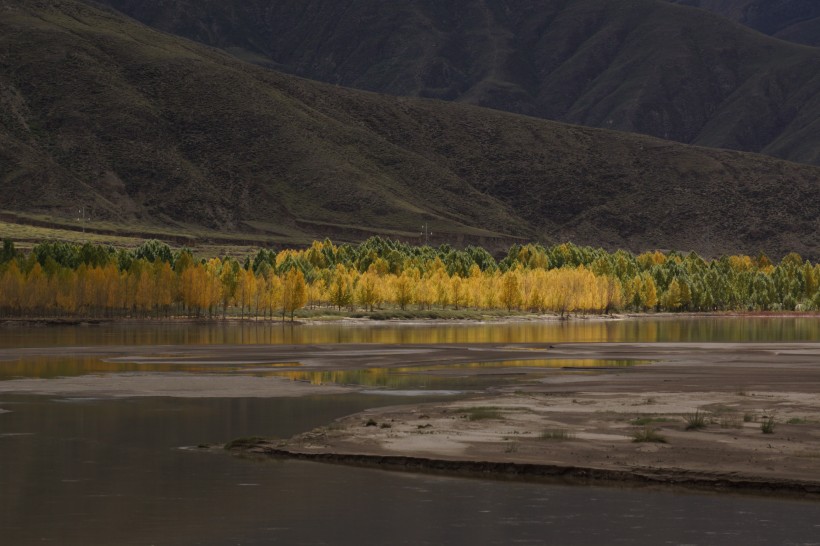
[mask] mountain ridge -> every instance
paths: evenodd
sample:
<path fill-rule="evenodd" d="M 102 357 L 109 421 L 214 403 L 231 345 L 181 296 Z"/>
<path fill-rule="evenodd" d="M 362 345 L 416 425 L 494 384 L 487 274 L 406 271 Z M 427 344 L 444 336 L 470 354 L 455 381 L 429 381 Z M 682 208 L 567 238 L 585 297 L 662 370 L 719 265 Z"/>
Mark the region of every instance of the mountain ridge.
<path fill-rule="evenodd" d="M 602 2 L 598 0 L 473 0 L 382 2 L 375 0 L 250 0 L 236 3 L 229 0 L 167 3 L 156 0 L 106 0 L 106 4 L 157 28 L 227 50 L 243 59 L 300 76 L 340 85 L 396 95 L 445 99 L 570 123 L 640 133 L 691 144 L 756 152 L 799 162 L 820 164 L 820 50 L 772 39 L 712 13 L 662 0 L 634 0 L 630 2 Z"/>
<path fill-rule="evenodd" d="M 820 169 L 758 155 L 688 146 L 649 137 L 569 125 L 449 102 L 392 97 L 307 81 L 243 63 L 220 51 L 157 32 L 119 16 L 72 0 L 37 2 L 24 0 L 0 8 L 0 51 L 8 52 L 0 62 L 0 192 L 6 197 L 1 208 L 27 214 L 56 215 L 68 208 L 94 207 L 96 217 L 113 222 L 150 224 L 180 231 L 195 226 L 232 233 L 250 233 L 288 242 L 354 232 L 357 239 L 375 233 L 409 239 L 426 222 L 441 242 L 499 244 L 517 240 L 563 241 L 639 251 L 653 248 L 695 250 L 704 255 L 764 251 L 773 256 L 793 251 L 816 258 L 820 240 L 818 218 Z"/>
<path fill-rule="evenodd" d="M 741 23 L 765 34 L 784 40 L 811 46 L 820 46 L 820 3 L 809 0 L 670 0 L 677 3 L 709 10 Z"/>

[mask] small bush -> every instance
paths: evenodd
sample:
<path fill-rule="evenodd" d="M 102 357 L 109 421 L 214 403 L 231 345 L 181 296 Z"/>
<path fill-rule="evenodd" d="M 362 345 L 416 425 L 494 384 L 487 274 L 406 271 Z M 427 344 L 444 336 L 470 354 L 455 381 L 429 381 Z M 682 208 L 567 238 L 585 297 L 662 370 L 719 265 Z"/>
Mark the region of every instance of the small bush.
<path fill-rule="evenodd" d="M 755 414 L 749 413 L 745 413 L 743 417 L 743 421 L 748 423 L 749 422 L 755 422 L 756 418 Z"/>
<path fill-rule="evenodd" d="M 690 414 L 684 417 L 686 423 L 685 430 L 689 431 L 692 430 L 699 430 L 705 428 L 707 424 L 705 415 L 700 413 L 698 410 L 694 414 Z"/>
<path fill-rule="evenodd" d="M 646 442 L 651 443 L 667 443 L 666 438 L 656 431 L 658 430 L 646 426 L 642 429 L 636 430 L 633 434 L 633 442 L 640 443 Z"/>
<path fill-rule="evenodd" d="M 542 432 L 540 438 L 543 440 L 567 440 L 574 439 L 575 435 L 571 432 L 566 429 L 547 429 Z"/>
<path fill-rule="evenodd" d="M 371 418 L 365 423 L 365 427 L 374 427 L 378 425 L 378 424 L 375 420 Z"/>
<path fill-rule="evenodd" d="M 466 410 L 466 413 L 468 420 L 473 421 L 491 419 L 501 419 L 502 415 L 499 409 L 495 407 L 474 407 Z"/>
<path fill-rule="evenodd" d="M 776 420 L 774 414 L 769 416 L 764 416 L 763 420 L 761 424 L 761 431 L 765 434 L 771 434 L 775 431 Z"/>

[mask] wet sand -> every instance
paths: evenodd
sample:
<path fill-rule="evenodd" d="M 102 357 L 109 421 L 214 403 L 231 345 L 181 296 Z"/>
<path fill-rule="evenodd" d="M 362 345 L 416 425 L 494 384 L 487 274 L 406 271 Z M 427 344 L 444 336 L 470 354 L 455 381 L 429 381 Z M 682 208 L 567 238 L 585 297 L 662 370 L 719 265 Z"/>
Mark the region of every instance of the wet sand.
<path fill-rule="evenodd" d="M 258 444 L 249 452 L 393 467 L 504 475 L 557 476 L 579 480 L 627 481 L 677 484 L 711 488 L 775 490 L 814 495 L 820 494 L 820 343 L 580 343 L 547 345 L 525 344 L 378 345 L 374 344 L 274 346 L 154 346 L 0 350 L 0 361 L 36 356 L 84 355 L 117 361 L 198 365 L 292 363 L 299 371 L 421 366 L 509 360 L 550 359 L 641 360 L 653 364 L 618 369 L 538 369 L 538 376 L 454 401 L 451 397 L 436 403 L 371 409 L 288 440 Z M 0 393 L 33 393 L 75 396 L 286 396 L 358 390 L 354 387 L 305 384 L 276 377 L 254 377 L 246 374 L 136 373 L 0 381 Z M 499 369 L 449 369 L 423 372 L 460 375 L 498 373 Z M 633 442 L 635 433 L 649 430 L 663 436 L 667 443 Z M 704 417 L 706 428 L 686 431 L 687 419 L 696 412 Z M 762 422 L 774 418 L 774 433 L 762 433 Z M 528 369 L 515 367 L 516 374 Z"/>

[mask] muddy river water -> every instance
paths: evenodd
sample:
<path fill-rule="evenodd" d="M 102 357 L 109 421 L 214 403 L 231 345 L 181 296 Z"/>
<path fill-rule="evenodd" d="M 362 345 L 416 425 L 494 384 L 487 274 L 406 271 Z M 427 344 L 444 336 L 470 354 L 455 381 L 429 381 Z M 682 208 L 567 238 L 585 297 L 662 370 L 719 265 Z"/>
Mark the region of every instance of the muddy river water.
<path fill-rule="evenodd" d="M 295 376 L 298 381 L 344 381 L 374 387 L 365 393 L 330 394 L 289 398 L 70 397 L 0 393 L 0 543 L 11 545 L 48 544 L 220 545 L 243 544 L 820 544 L 820 503 L 724 494 L 691 494 L 665 490 L 569 486 L 391 472 L 294 461 L 257 461 L 188 447 L 250 435 L 287 437 L 370 407 L 417 402 L 490 386 L 487 381 L 508 381 L 506 375 L 467 384 L 450 377 L 446 383 L 398 369 L 377 374 L 348 374 L 342 378 Z M 304 326 L 159 324 L 0 329 L 0 348 L 216 344 L 439 343 L 609 341 L 818 341 L 820 324 L 817 318 L 706 319 L 449 325 L 357 325 L 333 324 Z M 68 356 L 0 361 L 0 381 L 100 374 L 185 373 L 174 367 L 139 367 L 120 360 Z M 224 367 L 210 371 L 222 375 L 277 373 L 276 369 Z"/>

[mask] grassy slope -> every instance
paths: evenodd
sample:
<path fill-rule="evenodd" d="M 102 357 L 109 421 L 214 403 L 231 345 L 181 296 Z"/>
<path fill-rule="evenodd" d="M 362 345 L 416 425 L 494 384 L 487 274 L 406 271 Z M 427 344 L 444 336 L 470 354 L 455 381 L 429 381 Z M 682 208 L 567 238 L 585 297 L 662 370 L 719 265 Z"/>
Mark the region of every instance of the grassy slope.
<path fill-rule="evenodd" d="M 572 126 L 446 102 L 394 98 L 310 82 L 241 63 L 226 54 L 181 40 L 69 0 L 49 6 L 41 2 L 20 2 L 0 9 L 0 51 L 7 51 L 0 74 L 0 187 L 4 209 L 58 216 L 81 205 L 93 207 L 95 219 L 147 231 L 151 226 L 208 237 L 209 230 L 254 234 L 248 238 L 297 243 L 318 235 L 354 240 L 374 233 L 410 237 L 428 220 L 439 241 L 505 245 L 515 235 L 642 250 L 653 247 L 691 249 L 708 254 L 765 251 L 776 256 L 791 249 L 817 258 L 820 169 L 761 156 L 690 147 L 652 138 Z"/>
<path fill-rule="evenodd" d="M 155 0 L 105 0 L 109 4 L 159 28 L 229 50 L 245 58 L 303 76 L 337 84 L 395 94 L 453 100 L 583 125 L 637 132 L 693 144 L 766 153 L 795 161 L 820 164 L 820 50 L 775 40 L 702 10 L 682 7 L 663 0 L 631 0 L 627 2 L 592 0 L 476 0 L 384 2 L 380 0 L 205 0 L 172 3 Z M 740 8 L 734 0 L 721 1 L 720 6 Z"/>

